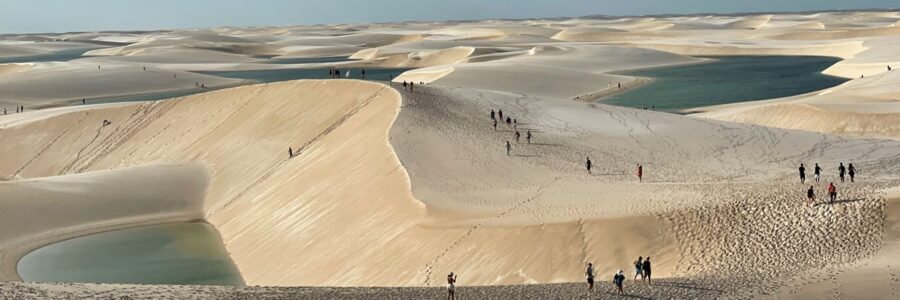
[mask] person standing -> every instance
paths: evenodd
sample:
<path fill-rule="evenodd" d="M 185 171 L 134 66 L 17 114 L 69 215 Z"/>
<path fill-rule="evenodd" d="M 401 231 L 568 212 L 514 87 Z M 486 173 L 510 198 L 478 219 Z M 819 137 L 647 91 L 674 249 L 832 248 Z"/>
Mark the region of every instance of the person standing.
<path fill-rule="evenodd" d="M 361 79 L 365 79 L 366 74 L 366 70 L 365 69 L 361 69 Z"/>
<path fill-rule="evenodd" d="M 520 132 L 516 131 L 515 130 L 514 136 L 517 144 L 518 143 L 519 143 L 521 135 Z"/>
<path fill-rule="evenodd" d="M 634 280 L 636 280 L 638 276 L 641 276 L 643 280 L 643 274 L 642 270 L 643 262 L 643 256 L 639 257 L 637 261 L 634 262 L 635 271 L 635 275 L 633 279 Z"/>
<path fill-rule="evenodd" d="M 592 174 L 591 171 L 592 167 L 592 163 L 589 157 L 587 159 L 586 157 L 586 162 L 585 164 L 588 174 Z"/>
<path fill-rule="evenodd" d="M 452 272 L 450 272 L 447 277 L 448 296 L 447 300 L 455 300 L 455 284 L 457 281 L 457 275 Z"/>
<path fill-rule="evenodd" d="M 652 284 L 651 277 L 651 268 L 650 257 L 648 256 L 644 261 L 642 267 L 643 275 L 646 279 L 648 284 Z"/>
<path fill-rule="evenodd" d="M 639 178 L 639 182 L 642 182 L 642 179 L 643 169 L 641 164 L 638 164 L 637 167 L 637 177 Z"/>
<path fill-rule="evenodd" d="M 805 168 L 802 162 L 799 168 L 799 173 L 801 184 L 805 183 Z"/>
<path fill-rule="evenodd" d="M 617 292 L 618 294 L 622 294 L 624 293 L 623 289 L 623 285 L 625 278 L 625 277 L 622 270 L 621 269 L 614 275 L 613 282 L 617 288 Z"/>
<path fill-rule="evenodd" d="M 836 186 L 832 182 L 828 184 L 827 190 L 829 194 L 829 202 L 833 204 L 836 200 L 837 196 Z"/>
<path fill-rule="evenodd" d="M 289 158 L 293 158 L 294 157 L 294 153 L 293 152 L 292 147 L 289 147 Z"/>
<path fill-rule="evenodd" d="M 508 115 L 505 121 L 507 126 L 508 129 L 511 125 L 511 119 Z"/>
<path fill-rule="evenodd" d="M 497 119 L 495 117 L 495 111 L 492 109 L 491 108 L 490 117 L 493 120 Z"/>
<path fill-rule="evenodd" d="M 497 129 L 497 120 L 495 119 L 493 119 L 492 122 L 493 127 L 496 132 Z"/>
<path fill-rule="evenodd" d="M 812 206 L 814 204 L 815 200 L 815 194 L 813 186 L 810 186 L 807 191 L 807 201 L 808 205 Z"/>
<path fill-rule="evenodd" d="M 528 144 L 530 144 L 532 136 L 532 134 L 530 130 L 528 130 L 526 134 L 526 139 Z"/>
<path fill-rule="evenodd" d="M 586 268 L 585 274 L 588 285 L 588 296 L 591 296 L 593 292 L 594 278 L 594 271 L 592 263 L 588 263 L 587 270 Z"/>
<path fill-rule="evenodd" d="M 498 116 L 500 120 L 503 120 L 503 114 L 502 109 L 498 109 Z"/>
<path fill-rule="evenodd" d="M 414 90 L 414 83 L 412 82 L 409 83 L 410 92 L 413 92 Z"/>
<path fill-rule="evenodd" d="M 855 178 L 856 170 L 852 163 L 849 163 L 848 166 L 848 173 L 850 177 L 850 182 L 853 183 Z"/>
<path fill-rule="evenodd" d="M 819 167 L 818 163 L 816 163 L 814 169 L 814 174 L 815 182 L 818 183 L 819 183 L 820 179 L 821 168 Z"/>
<path fill-rule="evenodd" d="M 839 173 L 839 176 L 842 183 L 845 181 L 845 175 L 846 169 L 842 162 L 839 165 L 838 169 Z"/>
<path fill-rule="evenodd" d="M 511 145 L 509 141 L 506 141 L 506 151 L 508 157 L 511 153 Z"/>

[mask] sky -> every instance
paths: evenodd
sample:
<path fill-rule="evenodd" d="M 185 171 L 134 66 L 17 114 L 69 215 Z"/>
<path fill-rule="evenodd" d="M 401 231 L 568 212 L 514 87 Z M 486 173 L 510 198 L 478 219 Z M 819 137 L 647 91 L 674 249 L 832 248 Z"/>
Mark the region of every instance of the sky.
<path fill-rule="evenodd" d="M 795 11 L 847 9 L 900 8 L 900 1 L 896 0 L 593 0 L 350 0 L 259 0 L 253 1 L 223 0 L 0 0 L 0 33 L 30 33 L 117 30 L 143 30 L 229 26 L 266 26 L 432 20 L 430 21 L 508 18 L 573 17 L 589 15 L 626 15 Z"/>

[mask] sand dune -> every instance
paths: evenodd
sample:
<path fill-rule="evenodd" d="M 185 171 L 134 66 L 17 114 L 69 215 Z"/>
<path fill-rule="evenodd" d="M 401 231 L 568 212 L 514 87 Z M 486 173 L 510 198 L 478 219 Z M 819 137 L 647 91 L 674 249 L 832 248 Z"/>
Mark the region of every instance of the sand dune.
<path fill-rule="evenodd" d="M 407 72 L 394 79 L 395 83 L 406 80 L 432 82 L 436 84 L 502 91 L 567 99 L 582 97 L 598 96 L 606 90 L 616 89 L 618 83 L 627 84 L 637 79 L 624 76 L 606 74 L 606 72 L 625 69 L 697 62 L 702 60 L 663 52 L 606 46 L 540 46 L 532 49 L 526 54 L 514 56 L 505 59 L 455 65 L 451 73 L 446 67 L 440 66 Z M 593 57 L 605 57 L 609 60 L 594 60 Z"/>
<path fill-rule="evenodd" d="M 144 72 L 141 65 L 87 60 L 65 62 L 36 63 L 30 67 L 12 74 L 0 74 L 0 104 L 20 104 L 29 107 L 36 107 L 63 104 L 85 98 L 91 99 L 100 97 L 143 93 L 157 91 L 167 91 L 196 89 L 195 83 L 202 83 L 211 88 L 239 84 L 240 80 L 222 78 L 180 71 L 173 71 L 150 67 Z"/>
<path fill-rule="evenodd" d="M 740 20 L 732 22 L 727 24 L 728 27 L 738 29 L 758 29 L 763 27 L 767 25 L 772 18 L 772 15 L 757 15 L 759 16 L 745 17 Z"/>
<path fill-rule="evenodd" d="M 227 248 L 248 283 L 274 285 L 438 285 L 439 275 L 454 269 L 465 274 L 469 284 L 543 283 L 577 281 L 583 261 L 597 261 L 604 274 L 628 265 L 636 252 L 653 255 L 661 277 L 679 274 L 703 274 L 703 263 L 688 271 L 676 269 L 687 246 L 654 215 L 714 204 L 726 204 L 741 198 L 716 197 L 717 189 L 701 188 L 707 180 L 760 180 L 784 177 L 781 165 L 811 158 L 816 149 L 829 148 L 825 155 L 814 154 L 820 162 L 833 163 L 866 148 L 870 155 L 855 162 L 871 176 L 894 174 L 900 166 L 882 163 L 898 154 L 890 150 L 894 142 L 853 140 L 742 125 L 687 119 L 679 116 L 558 100 L 430 87 L 405 96 L 406 107 L 391 126 L 400 104 L 398 94 L 382 85 L 351 81 L 302 81 L 227 89 L 169 101 L 77 111 L 0 130 L 3 136 L 44 133 L 28 143 L 9 148 L 2 153 L 40 153 L 25 165 L 10 163 L 4 172 L 27 178 L 110 169 L 126 169 L 154 161 L 194 162 L 206 165 L 210 179 L 203 206 L 203 216 L 219 229 Z M 501 107 L 537 133 L 537 143 L 531 147 L 517 144 L 512 159 L 501 152 L 500 144 L 511 133 L 495 131 L 481 121 L 489 107 Z M 642 160 L 652 172 L 646 187 L 632 182 L 629 169 Z M 587 176 L 579 165 L 582 156 L 593 156 L 602 176 Z M 767 159 L 746 160 L 745 155 L 768 148 Z M 286 161 L 286 145 L 301 149 L 298 157 Z M 581 246 L 562 249 L 526 247 L 521 245 L 572 245 Z M 97 218 L 122 219 L 116 211 L 103 211 Z M 209 111 L 202 119 L 184 117 L 197 110 Z M 701 149 L 720 153 L 715 156 L 689 155 Z M 820 241 L 824 236 L 810 235 L 802 243 Z M 81 145 L 76 154 L 59 145 Z M 114 125 L 99 128 L 101 119 L 110 119 Z M 664 201 L 653 196 L 664 194 L 679 201 Z M 738 266 L 735 272 L 756 267 L 750 264 Z M 5 183 L 16 188 L 27 180 Z M 780 187 L 771 197 L 785 197 Z M 335 232 L 353 239 L 333 239 Z M 739 137 L 747 142 L 736 146 L 732 141 Z M 867 200 L 857 204 L 867 208 L 874 203 Z M 682 154 L 659 156 L 662 151 Z M 98 125 L 72 127 L 73 123 Z M 722 168 L 737 163 L 741 168 Z M 389 127 L 392 147 L 387 144 Z M 846 242 L 837 235 L 835 243 Z M 658 143 L 661 135 L 669 142 Z M 801 209 L 790 205 L 780 209 Z"/>
<path fill-rule="evenodd" d="M 4 200 L 0 204 L 4 213 L 4 225 L 0 232 L 4 238 L 0 245 L 0 260 L 3 264 L 0 274 L 4 280 L 16 279 L 16 265 L 18 258 L 40 246 L 76 236 L 108 230 L 151 223 L 194 220 L 203 218 L 202 203 L 208 180 L 204 166 L 196 164 L 166 164 L 157 163 L 111 170 L 83 173 L 61 176 L 27 179 L 19 179 L 23 175 L 18 172 L 4 172 L 4 176 L 12 174 L 12 181 L 0 181 L 0 193 Z M 18 157 L 24 157 L 17 147 L 6 146 L 1 152 Z M 34 218 L 32 211 L 40 211 L 41 218 Z M 28 161 L 22 168 L 28 167 L 32 161 Z M 39 153 L 35 158 L 39 159 L 43 153 Z"/>
<path fill-rule="evenodd" d="M 885 67 L 899 63 L 895 12 L 825 12 L 808 14 L 460 21 L 175 30 L 170 31 L 17 35 L 0 44 L 0 56 L 45 54 L 88 45 L 103 47 L 78 60 L 0 66 L 0 102 L 29 106 L 27 113 L 0 116 L 0 139 L 16 142 L 0 144 L 0 194 L 3 216 L 17 225 L 0 227 L 1 279 L 16 280 L 15 261 L 27 251 L 58 240 L 93 232 L 164 222 L 203 219 L 215 225 L 244 278 L 250 285 L 371 286 L 415 286 L 407 289 L 163 287 L 0 283 L 0 295 L 153 295 L 310 295 L 323 298 L 360 297 L 435 297 L 447 272 L 460 272 L 463 285 L 537 284 L 466 289 L 490 299 L 531 291 L 533 298 L 573 298 L 585 263 L 594 261 L 601 275 L 628 268 L 637 255 L 652 256 L 660 286 L 634 286 L 634 297 L 707 298 L 820 297 L 829 292 L 850 298 L 886 296 L 893 255 L 896 188 L 900 183 L 898 75 Z M 628 89 L 648 80 L 613 74 L 617 71 L 701 62 L 703 55 L 825 55 L 844 59 L 823 73 L 854 79 L 842 85 L 804 95 L 704 108 L 697 115 L 685 116 L 581 102 Z M 424 82 L 411 93 L 377 83 L 347 80 L 301 81 L 237 87 L 158 102 L 75 106 L 38 110 L 31 109 L 75 99 L 194 88 L 195 81 L 220 88 L 247 82 L 185 72 L 200 70 L 279 69 L 334 66 L 417 67 L 394 80 Z M 806 207 L 802 203 L 805 186 L 795 182 L 797 163 L 823 164 L 826 181 L 836 181 L 835 168 L 839 162 L 853 162 L 860 171 L 859 183 L 838 183 L 842 202 Z M 270 64 L 264 57 L 346 56 L 358 61 L 306 65 Z M 532 143 L 514 141 L 512 125 L 492 128 L 487 115 L 494 108 L 517 120 L 517 130 L 534 132 Z M 634 182 L 636 164 L 644 164 L 644 183 Z M 588 176 L 582 164 L 590 156 L 596 172 Z M 287 160 L 288 146 L 300 154 Z M 511 141 L 511 155 L 505 154 L 504 142 Z M 799 276 L 781 276 L 785 269 Z"/>

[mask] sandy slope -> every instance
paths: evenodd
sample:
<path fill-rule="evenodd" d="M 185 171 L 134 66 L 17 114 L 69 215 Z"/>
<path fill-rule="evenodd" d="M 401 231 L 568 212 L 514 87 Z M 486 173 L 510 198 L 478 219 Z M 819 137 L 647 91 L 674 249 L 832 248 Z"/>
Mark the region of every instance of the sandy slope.
<path fill-rule="evenodd" d="M 390 136 L 400 161 L 385 142 L 400 103 L 396 93 L 378 84 L 350 81 L 305 81 L 228 89 L 169 101 L 80 111 L 2 129 L 2 135 L 43 134 L 28 142 L 8 146 L 4 153 L 38 153 L 25 164 L 9 163 L 6 172 L 27 178 L 108 169 L 121 169 L 156 161 L 190 161 L 207 165 L 210 180 L 203 206 L 205 218 L 219 229 L 231 255 L 249 284 L 298 285 L 439 285 L 440 275 L 452 270 L 465 274 L 467 284 L 539 283 L 576 281 L 584 262 L 595 261 L 603 274 L 627 267 L 636 255 L 653 255 L 658 276 L 705 274 L 702 263 L 695 269 L 678 271 L 690 248 L 665 222 L 676 222 L 683 216 L 674 212 L 712 205 L 726 205 L 743 198 L 717 196 L 717 189 L 703 182 L 764 182 L 786 176 L 795 162 L 814 159 L 827 164 L 851 158 L 872 177 L 896 173 L 894 142 L 874 140 L 849 140 L 807 133 L 689 119 L 678 116 L 559 100 L 427 87 L 408 97 Z M 511 158 L 500 150 L 509 132 L 492 130 L 486 122 L 489 107 L 501 107 L 537 134 L 534 146 L 517 145 Z M 779 185 L 761 198 L 791 204 L 790 188 Z M 646 163 L 649 183 L 636 184 L 630 175 L 635 162 Z M 587 176 L 580 165 L 584 156 L 592 156 L 599 175 Z M 852 191 L 867 200 L 850 205 L 868 207 L 878 199 L 867 190 Z M 298 157 L 286 161 L 286 145 L 304 149 Z M 821 242 L 826 236 L 811 234 L 800 242 Z M 184 117 L 194 111 L 207 111 L 203 118 Z M 572 245 L 564 248 L 528 247 L 524 245 Z M 98 129 L 101 119 L 110 119 L 114 125 Z M 776 210 L 802 209 L 795 204 L 772 208 Z M 753 264 L 741 264 L 734 272 L 755 268 Z M 701 230 L 690 237 L 701 238 L 703 226 L 684 230 Z M 62 144 L 84 148 L 75 154 Z M 105 218 L 118 218 L 116 211 L 108 211 Z M 862 150 L 869 153 L 865 158 L 855 155 Z M 746 188 L 769 189 L 746 183 Z M 853 210 L 865 215 L 878 211 Z M 846 242 L 841 235 L 833 243 Z M 863 244 L 869 250 L 875 242 Z"/>
<path fill-rule="evenodd" d="M 362 82 L 305 82 L 265 85 L 213 92 L 178 100 L 84 110 L 3 129 L 1 134 L 8 137 L 26 134 L 33 137 L 26 142 L 8 146 L 5 157 L 31 157 L 27 160 L 6 162 L 3 173 L 27 178 L 81 173 L 92 170 L 121 169 L 156 161 L 198 162 L 209 168 L 210 181 L 203 204 L 203 216 L 220 230 L 230 253 L 249 282 L 288 284 L 298 276 L 312 276 L 303 265 L 325 263 L 324 259 L 297 260 L 294 268 L 284 264 L 305 251 L 301 247 L 309 241 L 326 237 L 324 227 L 333 230 L 346 226 L 356 229 L 406 215 L 420 214 L 420 207 L 409 197 L 404 172 L 398 172 L 396 159 L 385 142 L 385 135 L 399 104 L 396 93 L 380 85 Z M 357 216 L 370 208 L 362 203 L 363 197 L 367 203 L 377 203 L 386 210 L 382 216 L 362 219 L 319 215 L 328 211 L 358 207 Z M 322 180 L 332 177 L 344 179 L 327 181 L 352 183 L 353 188 L 304 189 L 301 193 L 287 191 L 313 179 Z M 404 228 L 403 222 L 391 222 L 393 226 L 382 226 L 385 236 Z M 302 156 L 286 161 L 288 146 L 302 150 Z M 352 257 L 352 253 L 366 253 L 359 247 L 342 248 L 349 252 L 333 258 Z M 115 211 L 105 211 L 95 218 L 116 219 L 122 217 Z M 373 133 L 349 139 L 348 132 L 359 133 L 362 125 Z M 324 241 L 308 245 L 334 250 L 341 248 Z M 46 222 L 47 230 L 60 231 L 68 226 Z M 384 236 L 373 234 L 355 238 L 363 245 L 368 238 Z M 196 111 L 208 112 L 199 118 L 189 117 Z M 386 198 L 380 199 L 372 196 L 380 189 Z M 112 125 L 100 128 L 103 119 L 111 120 Z M 350 201 L 312 201 L 321 198 Z M 282 259 L 270 259 L 279 255 L 275 249 L 281 249 Z M 358 168 L 365 165 L 375 176 Z M 264 248 L 267 255 L 257 255 Z M 342 241 L 329 239 L 334 244 Z M 382 151 L 373 151 L 380 145 Z"/>
<path fill-rule="evenodd" d="M 47 210 L 0 232 L 4 279 L 17 279 L 10 267 L 24 251 L 70 236 L 140 224 L 202 218 L 217 226 L 234 260 L 249 284 L 354 286 L 358 285 L 441 286 L 444 273 L 459 272 L 464 285 L 580 282 L 584 262 L 595 262 L 602 277 L 619 268 L 627 270 L 637 255 L 653 257 L 656 277 L 674 277 L 663 294 L 688 298 L 782 296 L 824 295 L 823 288 L 878 298 L 895 283 L 891 267 L 892 232 L 893 200 L 885 200 L 885 189 L 897 187 L 900 164 L 897 141 L 855 137 L 897 138 L 897 72 L 886 72 L 886 65 L 898 63 L 897 12 L 753 16 L 683 16 L 679 17 L 331 25 L 272 28 L 225 28 L 145 33 L 66 33 L 53 37 L 129 44 L 91 52 L 99 57 L 21 67 L 0 67 L 0 101 L 30 104 L 115 94 L 192 88 L 195 81 L 218 87 L 240 82 L 180 71 L 281 68 L 255 56 L 354 55 L 358 66 L 422 66 L 395 79 L 432 83 L 401 94 L 381 84 L 352 81 L 301 81 L 227 89 L 161 102 L 61 108 L 0 117 L 0 139 L 17 142 L 0 144 L 0 179 L 0 194 L 38 196 L 34 201 L 3 201 L 10 211 Z M 634 78 L 608 74 L 612 71 L 701 61 L 685 55 L 777 55 L 831 55 L 845 59 L 824 72 L 855 79 L 825 91 L 786 98 L 708 108 L 691 117 L 576 102 L 570 99 L 593 98 L 638 83 Z M 804 186 L 793 182 L 799 162 L 822 164 L 831 182 L 837 162 L 853 162 L 861 171 L 861 184 L 838 184 L 843 202 L 807 208 L 801 204 Z M 145 293 L 147 287 L 74 286 L 4 284 L 2 289 L 50 292 Z M 517 119 L 519 131 L 533 130 L 534 144 L 515 143 L 510 127 L 491 128 L 487 114 L 497 108 Z M 118 197 L 132 205 L 65 216 L 98 203 L 65 207 L 69 192 L 81 199 L 97 193 L 103 202 Z M 201 203 L 195 193 L 168 193 L 180 184 L 209 181 Z M 572 286 L 547 285 L 540 290 L 570 296 Z M 645 164 L 646 183 L 634 182 L 635 164 Z M 849 274 L 839 289 L 821 279 Z M 812 275 L 796 278 L 771 276 L 786 270 Z M 634 296 L 659 296 L 659 290 L 637 288 Z M 596 174 L 585 174 L 584 157 L 593 159 Z M 153 186 L 140 193 L 108 186 Z M 396 290 L 408 295 L 431 295 L 435 290 Z M 173 178 L 149 176 L 162 170 L 178 170 Z M 287 161 L 287 146 L 302 150 L 299 156 Z M 15 41 L 46 40 L 45 36 L 16 36 Z M 151 201 L 159 189 L 169 205 Z M 513 141 L 512 157 L 504 153 L 503 142 Z M 69 190 L 73 183 L 84 183 L 87 190 Z M 166 292 L 183 293 L 179 288 L 162 287 Z M 236 293 L 211 287 L 209 293 Z M 880 279 L 855 281 L 868 274 Z"/>

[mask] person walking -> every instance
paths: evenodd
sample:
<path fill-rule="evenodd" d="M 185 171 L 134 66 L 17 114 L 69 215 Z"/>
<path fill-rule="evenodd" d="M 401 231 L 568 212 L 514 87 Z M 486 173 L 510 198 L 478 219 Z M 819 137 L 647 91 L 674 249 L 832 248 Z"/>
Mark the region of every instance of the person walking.
<path fill-rule="evenodd" d="M 448 285 L 447 284 L 448 292 L 448 300 L 455 300 L 455 284 L 457 281 L 457 275 L 452 272 L 450 272 L 447 277 L 447 281 Z"/>
<path fill-rule="evenodd" d="M 832 181 L 827 187 L 827 189 L 829 196 L 829 203 L 833 204 L 836 200 L 837 196 L 836 186 L 835 186 Z"/>
<path fill-rule="evenodd" d="M 507 126 L 508 129 L 511 125 L 511 119 L 508 115 L 505 121 Z"/>
<path fill-rule="evenodd" d="M 493 119 L 492 122 L 493 127 L 496 132 L 497 129 L 497 120 L 495 119 Z"/>
<path fill-rule="evenodd" d="M 495 111 L 492 109 L 491 108 L 490 117 L 493 120 L 497 119 L 495 117 Z"/>
<path fill-rule="evenodd" d="M 407 88 L 407 82 L 405 81 L 403 81 L 402 85 L 404 90 L 408 89 Z"/>
<path fill-rule="evenodd" d="M 613 282 L 617 289 L 617 293 L 619 294 L 623 294 L 624 293 L 623 289 L 623 285 L 625 278 L 625 277 L 622 270 L 621 269 L 614 275 Z"/>
<path fill-rule="evenodd" d="M 652 284 L 651 277 L 651 268 L 650 257 L 648 256 L 644 261 L 642 267 L 643 274 L 644 278 L 646 278 L 648 284 Z"/>
<path fill-rule="evenodd" d="M 633 280 L 636 280 L 638 276 L 641 276 L 643 280 L 643 274 L 642 270 L 643 262 L 643 258 L 641 255 L 634 263 L 635 270 L 635 274 Z"/>
<path fill-rule="evenodd" d="M 509 141 L 506 141 L 506 152 L 508 156 L 511 154 L 511 145 Z"/>
<path fill-rule="evenodd" d="M 410 92 L 413 92 L 414 90 L 414 83 L 412 82 L 409 83 Z"/>
<path fill-rule="evenodd" d="M 292 147 L 289 147 L 289 158 L 293 158 L 294 157 L 294 153 L 293 152 Z"/>
<path fill-rule="evenodd" d="M 498 116 L 500 120 L 503 120 L 503 114 L 502 109 L 498 109 Z"/>
<path fill-rule="evenodd" d="M 514 136 L 517 144 L 518 142 L 519 144 L 521 134 L 519 133 L 521 132 L 515 131 Z"/>
<path fill-rule="evenodd" d="M 842 162 L 839 165 L 838 169 L 839 173 L 839 176 L 842 183 L 845 181 L 845 175 L 846 169 Z"/>
<path fill-rule="evenodd" d="M 586 162 L 585 164 L 588 174 L 592 174 L 591 171 L 592 167 L 592 163 L 589 157 L 587 159 L 586 157 Z"/>
<path fill-rule="evenodd" d="M 365 69 L 361 69 L 361 79 L 365 79 L 366 74 L 366 70 Z"/>
<path fill-rule="evenodd" d="M 819 183 L 820 179 L 821 168 L 819 167 L 818 163 L 816 163 L 814 169 L 814 174 L 815 182 L 818 183 Z"/>
<path fill-rule="evenodd" d="M 805 177 L 806 179 L 805 172 L 805 168 L 802 162 L 799 168 L 799 173 L 801 184 L 805 183 Z"/>
<path fill-rule="evenodd" d="M 848 166 L 848 173 L 850 178 L 850 182 L 853 183 L 855 178 L 856 170 L 852 163 L 849 163 Z"/>
<path fill-rule="evenodd" d="M 813 186 L 810 186 L 807 191 L 807 204 L 811 206 L 813 206 L 813 205 L 815 201 L 815 194 Z"/>
<path fill-rule="evenodd" d="M 641 164 L 638 164 L 637 167 L 637 177 L 639 178 L 639 182 L 642 182 L 643 169 Z"/>
<path fill-rule="evenodd" d="M 526 134 L 526 139 L 528 144 L 532 143 L 531 142 L 532 134 L 530 130 L 528 130 Z"/>
<path fill-rule="evenodd" d="M 594 278 L 594 271 L 592 263 L 588 263 L 587 268 L 585 272 L 586 279 L 588 284 L 587 293 L 588 291 L 588 296 L 591 296 L 593 292 Z"/>

